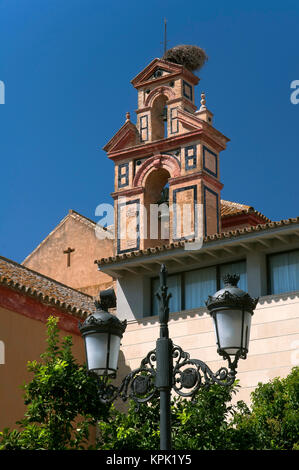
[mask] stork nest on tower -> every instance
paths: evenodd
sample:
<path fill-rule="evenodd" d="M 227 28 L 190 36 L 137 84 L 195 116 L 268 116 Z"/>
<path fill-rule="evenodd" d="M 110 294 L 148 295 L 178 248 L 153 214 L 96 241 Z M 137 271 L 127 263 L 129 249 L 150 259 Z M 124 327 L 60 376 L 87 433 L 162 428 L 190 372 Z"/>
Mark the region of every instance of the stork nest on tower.
<path fill-rule="evenodd" d="M 190 45 L 178 45 L 166 51 L 163 57 L 164 60 L 178 64 L 183 65 L 187 69 L 192 72 L 199 71 L 206 62 L 208 58 L 204 50 L 198 46 Z"/>

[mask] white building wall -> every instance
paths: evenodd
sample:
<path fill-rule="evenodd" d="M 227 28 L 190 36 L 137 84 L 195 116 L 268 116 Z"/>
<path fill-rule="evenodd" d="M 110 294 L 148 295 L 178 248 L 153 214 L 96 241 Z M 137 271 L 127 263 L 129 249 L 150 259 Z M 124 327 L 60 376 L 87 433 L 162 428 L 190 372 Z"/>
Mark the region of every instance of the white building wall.
<path fill-rule="evenodd" d="M 244 400 L 249 403 L 250 395 L 259 382 L 267 382 L 277 376 L 285 377 L 295 365 L 299 365 L 299 291 L 289 294 L 261 297 L 253 316 L 248 359 L 239 361 L 237 377 L 240 381 L 241 388 L 234 400 Z M 201 308 L 170 315 L 169 327 L 170 335 L 174 343 L 179 345 L 194 358 L 200 359 L 207 363 L 214 372 L 227 363 L 218 355 L 212 321 L 205 308 Z M 126 332 L 122 340 L 122 348 L 126 361 L 126 365 L 131 369 L 138 368 L 142 359 L 146 356 L 149 351 L 155 348 L 155 342 L 159 335 L 159 325 L 157 317 L 148 317 L 141 319 L 130 319 Z M 121 369 L 119 375 L 123 375 Z"/>
<path fill-rule="evenodd" d="M 200 268 L 213 264 L 231 262 L 246 258 L 247 274 L 247 291 L 253 297 L 260 297 L 252 321 L 248 359 L 239 361 L 237 377 L 240 381 L 241 388 L 234 400 L 242 399 L 249 403 L 251 392 L 255 389 L 259 382 L 265 383 L 277 376 L 284 377 L 291 371 L 292 367 L 299 365 L 299 291 L 284 294 L 272 295 L 267 295 L 267 254 L 294 249 L 298 249 L 298 237 L 291 239 L 295 243 L 282 244 L 280 239 L 272 242 L 268 239 L 263 241 L 262 248 L 254 243 L 245 246 L 238 253 L 238 258 L 225 254 L 200 263 Z M 117 280 L 117 314 L 119 318 L 128 320 L 128 326 L 122 341 L 122 346 L 127 366 L 131 369 L 138 368 L 142 359 L 146 356 L 149 351 L 154 349 L 156 340 L 159 335 L 159 322 L 157 316 L 151 316 L 151 283 L 150 274 L 137 276 L 127 270 L 127 274 Z M 194 358 L 207 362 L 210 368 L 215 372 L 227 363 L 217 354 L 217 348 L 214 333 L 212 320 L 205 307 L 191 310 L 170 314 L 169 326 L 170 336 L 175 344 L 179 345 Z M 194 269 L 197 265 L 188 265 L 185 269 Z M 156 259 L 157 275 L 159 271 L 159 263 Z"/>

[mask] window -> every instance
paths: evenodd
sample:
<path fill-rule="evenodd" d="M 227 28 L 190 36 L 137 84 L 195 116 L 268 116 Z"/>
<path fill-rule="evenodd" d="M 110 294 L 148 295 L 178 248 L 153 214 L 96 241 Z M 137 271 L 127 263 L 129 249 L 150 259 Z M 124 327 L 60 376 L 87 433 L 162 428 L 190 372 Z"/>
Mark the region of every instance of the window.
<path fill-rule="evenodd" d="M 208 296 L 216 292 L 217 288 L 217 273 L 216 267 L 209 267 L 211 268 L 206 268 L 188 272 L 185 275 L 185 309 L 190 309 L 205 305 L 205 301 L 207 300 Z"/>
<path fill-rule="evenodd" d="M 246 264 L 245 260 L 240 262 L 236 262 L 228 264 L 224 264 L 219 266 L 219 272 L 220 288 L 224 288 L 223 276 L 227 274 L 237 274 L 241 277 L 238 283 L 238 287 L 243 290 L 247 292 L 247 279 Z"/>
<path fill-rule="evenodd" d="M 290 292 L 294 291 L 299 290 L 299 250 L 282 253 L 269 255 L 268 260 L 268 275 L 269 283 L 268 290 L 269 294 L 277 294 L 286 292 Z"/>
<path fill-rule="evenodd" d="M 223 275 L 228 274 L 240 274 L 240 280 L 238 286 L 245 291 L 247 291 L 247 284 L 246 261 L 239 261 L 237 262 L 224 264 L 190 271 L 168 276 L 167 284 L 169 288 L 168 292 L 172 294 L 169 305 L 170 312 L 175 312 L 197 308 L 204 307 L 209 295 L 213 295 L 215 292 L 223 287 Z M 157 297 L 154 295 L 158 292 L 159 286 L 159 279 L 155 278 L 152 282 L 152 315 L 158 315 L 159 311 L 159 305 Z"/>
<path fill-rule="evenodd" d="M 181 294 L 181 274 L 177 275 L 169 275 L 167 281 L 168 289 L 168 293 L 171 293 L 171 296 L 169 304 L 170 312 L 176 312 L 182 310 L 181 299 L 182 295 Z M 159 311 L 159 303 L 157 298 L 155 294 L 158 292 L 160 283 L 159 279 L 154 279 L 153 282 L 152 296 L 153 302 L 152 315 L 158 315 Z"/>

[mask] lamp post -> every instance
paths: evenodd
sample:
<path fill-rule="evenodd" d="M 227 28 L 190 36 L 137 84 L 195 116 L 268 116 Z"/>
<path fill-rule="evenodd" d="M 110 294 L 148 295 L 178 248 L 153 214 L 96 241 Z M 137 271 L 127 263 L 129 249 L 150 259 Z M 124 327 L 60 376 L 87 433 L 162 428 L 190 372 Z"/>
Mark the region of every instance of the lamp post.
<path fill-rule="evenodd" d="M 134 400 L 138 408 L 140 403 L 146 402 L 159 395 L 160 399 L 160 450 L 171 450 L 170 398 L 172 389 L 181 397 L 189 397 L 193 399 L 200 388 L 216 384 L 227 387 L 233 384 L 235 380 L 237 365 L 240 358 L 245 359 L 248 351 L 251 318 L 258 300 L 251 298 L 249 294 L 236 287 L 239 280 L 239 275 L 227 275 L 224 279 L 225 287 L 207 299 L 206 305 L 213 319 L 217 345 L 219 354 L 228 361 L 228 368 L 222 367 L 215 373 L 201 360 L 190 358 L 190 354 L 184 351 L 169 338 L 168 324 L 169 316 L 169 300 L 172 295 L 168 293 L 167 280 L 167 268 L 162 264 L 160 274 L 160 287 L 157 295 L 160 306 L 159 312 L 160 334 L 156 342 L 156 348 L 148 353 L 146 357 L 142 360 L 139 368 L 132 371 L 125 377 L 119 387 L 112 385 L 109 379 L 116 377 L 117 364 L 121 340 L 127 324 L 126 320 L 122 321 L 105 310 L 116 305 L 114 290 L 101 291 L 100 296 L 100 302 L 96 302 L 96 313 L 88 317 L 83 324 L 79 323 L 79 328 L 84 339 L 86 352 L 88 370 L 97 377 L 99 397 L 103 403 L 110 403 L 119 397 L 124 401 L 129 398 Z"/>

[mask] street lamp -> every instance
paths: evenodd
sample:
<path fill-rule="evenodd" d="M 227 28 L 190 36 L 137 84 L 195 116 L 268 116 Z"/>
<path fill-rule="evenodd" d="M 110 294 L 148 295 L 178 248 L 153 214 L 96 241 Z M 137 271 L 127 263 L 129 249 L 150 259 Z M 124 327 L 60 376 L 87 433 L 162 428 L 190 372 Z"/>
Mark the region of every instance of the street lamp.
<path fill-rule="evenodd" d="M 208 297 L 206 304 L 214 322 L 214 328 L 216 336 L 216 341 L 218 348 L 217 352 L 237 368 L 238 358 L 246 359 L 248 351 L 251 323 L 251 319 L 257 304 L 258 299 L 253 298 L 247 293 L 237 287 L 240 277 L 241 276 L 228 274 L 223 277 L 224 283 L 224 287 L 213 295 Z"/>
<path fill-rule="evenodd" d="M 111 314 L 106 311 L 110 306 L 112 307 L 116 301 L 113 288 L 102 292 L 101 302 L 96 302 L 96 313 L 88 317 L 80 328 L 81 333 L 84 339 L 87 362 L 87 367 L 89 371 L 100 376 L 115 376 L 117 368 L 120 346 L 120 342 L 126 327 L 126 322 L 120 322 L 116 316 Z"/>
<path fill-rule="evenodd" d="M 172 294 L 168 294 L 167 279 L 167 268 L 162 264 L 160 274 L 160 287 L 157 295 L 160 306 L 159 313 L 160 335 L 156 342 L 156 348 L 148 353 L 146 357 L 142 360 L 139 368 L 132 371 L 125 377 L 119 387 L 112 385 L 109 379 L 116 377 L 116 371 L 121 339 L 127 324 L 126 320 L 121 321 L 115 316 L 105 311 L 117 304 L 113 289 L 100 292 L 100 301 L 96 301 L 96 313 L 87 317 L 83 324 L 79 323 L 79 328 L 84 339 L 86 352 L 88 370 L 96 376 L 98 383 L 98 392 L 102 403 L 110 403 L 120 396 L 124 401 L 129 398 L 134 400 L 138 408 L 140 404 L 149 401 L 154 397 L 160 395 L 160 450 L 171 450 L 170 398 L 172 389 L 180 396 L 194 398 L 199 389 L 216 383 L 227 387 L 234 384 L 239 357 L 245 359 L 248 351 L 251 318 L 258 300 L 251 298 L 248 294 L 237 287 L 239 275 L 227 275 L 224 279 L 225 284 L 224 288 L 208 298 L 207 307 L 214 321 L 218 353 L 228 361 L 228 368 L 222 367 L 215 373 L 201 360 L 193 359 L 170 339 L 168 330 L 169 312 L 169 300 Z"/>

